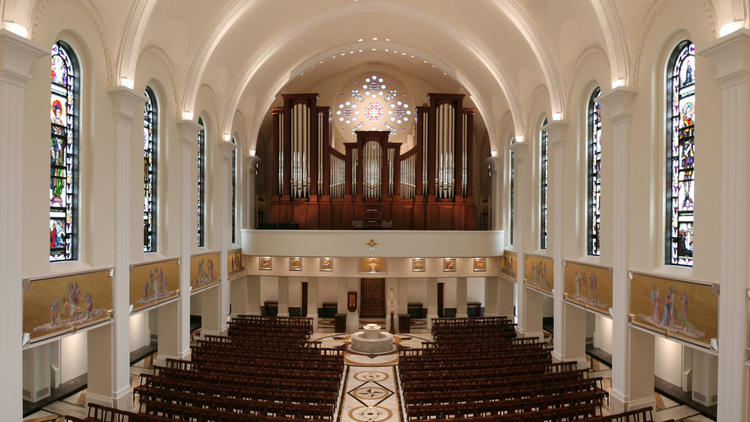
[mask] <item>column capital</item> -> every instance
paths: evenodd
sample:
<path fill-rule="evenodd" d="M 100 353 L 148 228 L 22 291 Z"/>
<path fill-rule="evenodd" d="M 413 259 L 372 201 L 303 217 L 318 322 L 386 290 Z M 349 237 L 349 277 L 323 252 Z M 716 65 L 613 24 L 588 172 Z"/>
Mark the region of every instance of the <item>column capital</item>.
<path fill-rule="evenodd" d="M 750 30 L 744 28 L 715 40 L 697 51 L 697 54 L 708 58 L 712 61 L 715 71 L 715 77 L 718 83 L 723 86 L 750 79 Z"/>
<path fill-rule="evenodd" d="M 123 87 L 117 87 L 108 92 L 113 105 L 113 110 L 116 117 L 124 121 L 130 122 L 138 116 L 142 116 L 145 99 L 144 95 L 137 92 L 131 88 Z"/>
<path fill-rule="evenodd" d="M 234 144 L 229 141 L 223 141 L 223 140 L 219 142 L 221 154 L 221 157 L 226 160 L 231 160 L 232 156 L 232 151 L 236 150 L 238 146 Z"/>
<path fill-rule="evenodd" d="M 516 160 L 517 159 L 521 159 L 525 154 L 528 149 L 528 144 L 525 142 L 515 142 L 510 145 L 510 149 L 514 152 Z"/>
<path fill-rule="evenodd" d="M 177 126 L 179 131 L 180 137 L 186 146 L 195 146 L 197 143 L 197 139 L 198 133 L 202 126 L 191 120 L 177 121 Z"/>
<path fill-rule="evenodd" d="M 635 99 L 637 92 L 635 89 L 624 87 L 619 87 L 610 91 L 609 93 L 602 95 L 601 100 L 604 107 L 604 113 L 615 123 L 620 120 L 628 118 L 632 115 L 634 99 Z"/>
<path fill-rule="evenodd" d="M 553 120 L 545 125 L 542 129 L 547 132 L 548 137 L 548 141 L 551 146 L 561 146 L 564 144 L 567 137 L 567 132 L 569 125 L 567 121 L 563 120 Z"/>
<path fill-rule="evenodd" d="M 254 155 L 250 155 L 245 157 L 245 161 L 249 166 L 253 166 L 257 163 L 261 161 L 260 157 Z"/>
<path fill-rule="evenodd" d="M 502 168 L 503 162 L 503 156 L 501 155 L 497 155 L 495 156 L 491 156 L 486 159 L 486 162 L 491 166 L 491 170 L 494 171 L 498 171 Z"/>
<path fill-rule="evenodd" d="M 19 84 L 24 84 L 30 77 L 31 66 L 36 59 L 49 55 L 49 51 L 36 43 L 4 29 L 0 29 L 0 78 L 7 80 L 14 81 Z"/>

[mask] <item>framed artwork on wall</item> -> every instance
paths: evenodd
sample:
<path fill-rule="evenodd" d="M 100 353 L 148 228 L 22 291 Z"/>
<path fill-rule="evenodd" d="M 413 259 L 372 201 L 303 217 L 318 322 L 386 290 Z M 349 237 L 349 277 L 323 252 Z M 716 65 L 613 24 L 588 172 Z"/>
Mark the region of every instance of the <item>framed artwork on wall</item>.
<path fill-rule="evenodd" d="M 454 258 L 444 258 L 443 261 L 443 272 L 455 272 L 456 270 L 456 259 Z"/>
<path fill-rule="evenodd" d="M 486 272 L 486 258 L 473 258 L 473 272 Z"/>
<path fill-rule="evenodd" d="M 412 258 L 411 263 L 412 263 L 411 268 L 412 272 L 425 272 L 426 265 L 425 262 L 425 258 Z"/>
<path fill-rule="evenodd" d="M 270 257 L 259 257 L 258 260 L 258 266 L 259 270 L 266 270 L 268 271 L 272 270 L 272 258 Z"/>
<path fill-rule="evenodd" d="M 289 271 L 302 271 L 302 261 L 301 257 L 289 257 Z"/>
<path fill-rule="evenodd" d="M 382 273 L 386 271 L 386 263 L 384 258 L 360 258 L 359 265 L 359 273 Z"/>
<path fill-rule="evenodd" d="M 319 270 L 325 272 L 332 272 L 333 270 L 333 258 L 327 257 L 321 257 L 320 260 L 319 266 Z"/>

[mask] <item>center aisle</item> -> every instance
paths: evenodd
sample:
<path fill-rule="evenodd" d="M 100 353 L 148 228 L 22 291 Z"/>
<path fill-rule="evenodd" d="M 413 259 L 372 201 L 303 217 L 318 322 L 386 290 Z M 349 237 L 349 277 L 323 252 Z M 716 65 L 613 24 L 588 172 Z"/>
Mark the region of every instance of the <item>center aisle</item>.
<path fill-rule="evenodd" d="M 346 351 L 345 356 L 344 385 L 338 401 L 337 420 L 341 422 L 403 422 L 403 411 L 400 390 L 397 379 L 398 352 L 382 355 L 367 355 Z M 431 336 L 425 332 L 414 335 L 394 336 L 395 341 L 400 347 L 413 348 L 421 348 L 422 341 L 431 341 Z M 314 335 L 315 339 L 322 342 L 322 347 L 337 347 L 349 344 L 350 340 L 349 335 L 329 335 L 322 337 Z"/>

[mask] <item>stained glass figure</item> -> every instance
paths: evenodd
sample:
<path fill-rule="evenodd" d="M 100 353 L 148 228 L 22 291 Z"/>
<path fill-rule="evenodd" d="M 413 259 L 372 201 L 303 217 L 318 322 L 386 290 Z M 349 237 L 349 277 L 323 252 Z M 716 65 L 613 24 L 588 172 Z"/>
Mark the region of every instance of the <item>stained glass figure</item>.
<path fill-rule="evenodd" d="M 587 166 L 588 170 L 587 187 L 587 196 L 588 200 L 587 215 L 587 255 L 600 256 L 600 251 L 601 195 L 601 154 L 602 114 L 600 98 L 601 96 L 601 89 L 597 86 L 591 94 L 588 105 L 588 127 Z"/>
<path fill-rule="evenodd" d="M 695 153 L 694 131 L 695 127 L 695 46 L 691 41 L 685 40 L 676 47 L 670 59 L 667 75 L 667 126 L 668 137 L 667 142 L 666 185 L 666 264 L 670 265 L 693 266 L 694 233 L 695 169 L 694 163 Z"/>
<path fill-rule="evenodd" d="M 540 138 L 540 206 L 539 210 L 540 226 L 540 249 L 547 249 L 547 233 L 548 211 L 548 134 L 546 130 L 540 129 L 539 140 Z M 541 124 L 542 128 L 547 124 L 547 120 L 545 117 Z"/>
<path fill-rule="evenodd" d="M 205 147 L 206 137 L 205 126 L 202 117 L 199 117 L 198 123 L 200 127 L 198 134 L 198 217 L 198 247 L 205 247 L 205 162 L 206 164 Z"/>
<path fill-rule="evenodd" d="M 50 221 L 50 262 L 77 260 L 77 241 L 78 223 L 77 219 L 78 187 L 78 126 L 80 86 L 78 61 L 70 46 L 62 41 L 58 41 L 51 48 L 51 80 L 50 113 L 51 128 L 50 141 L 50 187 L 49 191 Z"/>
<path fill-rule="evenodd" d="M 157 252 L 157 157 L 158 115 L 158 104 L 154 93 L 150 87 L 146 87 L 145 92 L 144 119 L 143 118 L 144 160 L 144 208 L 143 215 L 144 237 L 144 252 Z"/>

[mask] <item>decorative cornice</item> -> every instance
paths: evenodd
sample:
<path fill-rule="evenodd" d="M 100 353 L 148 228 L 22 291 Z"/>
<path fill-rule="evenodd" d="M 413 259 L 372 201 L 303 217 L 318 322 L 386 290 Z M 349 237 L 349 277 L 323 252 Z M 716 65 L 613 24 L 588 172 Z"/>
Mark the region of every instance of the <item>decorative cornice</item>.
<path fill-rule="evenodd" d="M 190 146 L 195 146 L 197 143 L 197 139 L 198 133 L 201 128 L 202 127 L 192 120 L 183 120 L 177 122 L 177 125 L 179 132 L 181 140 L 186 144 Z"/>
<path fill-rule="evenodd" d="M 637 92 L 635 89 L 624 87 L 619 87 L 612 90 L 606 94 L 602 95 L 601 100 L 605 114 L 611 121 L 616 122 L 632 115 L 633 102 Z"/>
<path fill-rule="evenodd" d="M 108 93 L 112 102 L 115 115 L 119 118 L 131 120 L 142 114 L 145 101 L 145 96 L 132 89 L 125 87 L 119 87 L 110 90 Z"/>
<path fill-rule="evenodd" d="M 567 136 L 567 132 L 569 125 L 566 120 L 560 120 L 556 121 L 551 121 L 541 129 L 547 131 L 548 141 L 550 145 L 555 146 L 562 146 L 565 142 Z"/>
<path fill-rule="evenodd" d="M 715 77 L 721 86 L 726 86 L 741 82 L 746 82 L 750 76 L 750 30 L 743 28 L 718 39 L 698 50 L 697 54 L 708 58 L 712 61 L 715 71 Z"/>
<path fill-rule="evenodd" d="M 48 51 L 36 43 L 4 29 L 0 29 L 0 75 L 6 79 L 11 79 L 19 83 L 25 83 L 30 77 L 31 66 L 36 59 L 49 55 Z"/>

